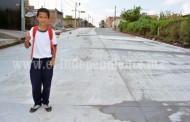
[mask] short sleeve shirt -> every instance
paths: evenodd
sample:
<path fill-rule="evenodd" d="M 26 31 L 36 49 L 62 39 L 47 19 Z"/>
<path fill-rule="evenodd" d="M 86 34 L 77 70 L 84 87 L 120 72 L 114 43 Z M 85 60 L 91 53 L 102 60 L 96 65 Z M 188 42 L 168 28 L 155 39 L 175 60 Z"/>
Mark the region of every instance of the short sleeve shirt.
<path fill-rule="evenodd" d="M 48 58 L 52 57 L 50 42 L 50 38 L 48 32 L 48 30 L 44 31 L 37 30 L 36 32 L 34 46 L 33 54 L 33 58 Z M 55 36 L 55 32 L 53 29 L 53 36 L 52 41 L 54 45 L 57 45 L 56 34 Z M 31 37 L 30 41 L 29 41 L 32 46 L 33 42 L 33 28 L 31 28 L 30 33 L 30 37 Z"/>

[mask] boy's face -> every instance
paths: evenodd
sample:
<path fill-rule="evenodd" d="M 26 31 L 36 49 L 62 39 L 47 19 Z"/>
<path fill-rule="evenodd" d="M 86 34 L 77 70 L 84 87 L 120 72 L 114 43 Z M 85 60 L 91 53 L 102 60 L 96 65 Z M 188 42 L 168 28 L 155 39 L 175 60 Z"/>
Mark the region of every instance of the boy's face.
<path fill-rule="evenodd" d="M 49 19 L 47 13 L 43 12 L 39 12 L 39 16 L 38 14 L 37 19 L 39 23 L 39 25 L 44 26 L 46 26 L 48 23 Z"/>

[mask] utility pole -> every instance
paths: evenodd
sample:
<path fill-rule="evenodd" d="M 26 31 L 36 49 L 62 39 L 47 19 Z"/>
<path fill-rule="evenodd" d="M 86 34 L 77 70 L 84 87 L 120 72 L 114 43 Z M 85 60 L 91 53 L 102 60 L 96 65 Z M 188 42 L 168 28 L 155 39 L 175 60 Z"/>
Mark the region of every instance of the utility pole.
<path fill-rule="evenodd" d="M 77 25 L 76 20 L 76 16 L 77 6 L 77 2 L 75 2 L 75 11 L 74 9 L 75 13 L 75 29 L 76 27 L 76 23 Z"/>
<path fill-rule="evenodd" d="M 38 8 L 40 8 L 39 4 L 39 0 L 38 1 Z"/>
<path fill-rule="evenodd" d="M 21 8 L 21 30 L 24 31 L 25 31 L 25 20 L 24 13 L 25 15 L 24 4 L 24 0 L 21 0 L 21 6 L 20 4 Z"/>
<path fill-rule="evenodd" d="M 157 36 L 158 38 L 160 35 L 160 27 L 158 25 Z M 158 23 L 159 23 L 160 17 L 160 13 L 157 18 Z"/>
<path fill-rule="evenodd" d="M 55 8 L 57 8 L 57 0 L 55 0 Z M 40 0 L 38 0 L 38 1 L 39 1 Z"/>
<path fill-rule="evenodd" d="M 89 19 L 92 17 L 88 14 L 88 22 L 90 23 Z"/>
<path fill-rule="evenodd" d="M 79 27 L 82 27 L 82 21 L 80 20 L 82 20 L 80 16 L 81 13 L 85 13 L 85 11 L 78 10 L 79 14 Z M 80 3 L 79 4 L 80 6 Z"/>
<path fill-rule="evenodd" d="M 116 30 L 116 7 L 115 5 L 115 9 L 114 22 L 114 30 Z"/>
<path fill-rule="evenodd" d="M 44 9 L 45 7 L 45 0 L 44 1 Z"/>
<path fill-rule="evenodd" d="M 78 9 L 79 15 L 78 19 L 79 17 L 79 27 L 81 27 L 81 17 L 80 19 L 81 10 Z M 82 3 L 79 3 L 79 7 L 81 4 Z"/>
<path fill-rule="evenodd" d="M 62 9 L 62 0 L 61 1 L 61 12 L 63 12 Z"/>
<path fill-rule="evenodd" d="M 81 20 L 80 15 L 81 11 L 79 10 L 78 9 L 79 15 L 79 27 L 81 27 Z"/>
<path fill-rule="evenodd" d="M 93 25 L 93 20 L 94 20 L 92 17 L 92 23 Z"/>
<path fill-rule="evenodd" d="M 75 4 L 75 11 L 74 9 L 75 13 L 75 29 L 77 26 L 76 16 L 77 10 L 77 5 L 78 3 L 76 1 Z M 80 6 L 81 3 L 79 3 L 79 6 Z M 80 15 L 79 14 L 79 16 L 80 16 Z"/>

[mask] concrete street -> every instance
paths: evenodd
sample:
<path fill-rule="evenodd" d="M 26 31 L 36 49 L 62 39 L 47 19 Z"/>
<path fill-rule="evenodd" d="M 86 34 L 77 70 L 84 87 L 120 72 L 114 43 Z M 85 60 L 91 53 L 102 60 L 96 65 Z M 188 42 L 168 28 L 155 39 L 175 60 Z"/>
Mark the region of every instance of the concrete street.
<path fill-rule="evenodd" d="M 0 50 L 0 121 L 5 122 L 190 122 L 190 50 L 185 49 L 158 42 L 113 31 L 107 28 L 81 28 L 68 32 L 63 32 L 58 39 L 58 46 L 56 64 L 52 84 L 50 102 L 53 108 L 52 112 L 47 113 L 42 106 L 36 113 L 30 113 L 29 110 L 33 105 L 31 84 L 29 76 L 30 62 L 30 53 L 31 49 L 25 49 L 23 44 L 21 44 Z"/>

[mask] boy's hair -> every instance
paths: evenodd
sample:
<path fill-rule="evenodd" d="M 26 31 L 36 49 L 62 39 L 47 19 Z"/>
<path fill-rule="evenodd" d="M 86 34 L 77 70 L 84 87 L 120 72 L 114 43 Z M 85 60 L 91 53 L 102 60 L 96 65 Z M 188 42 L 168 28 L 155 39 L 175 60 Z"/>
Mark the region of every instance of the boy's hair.
<path fill-rule="evenodd" d="M 41 9 L 38 9 L 37 13 L 37 17 L 38 17 L 40 12 L 48 13 L 47 14 L 49 19 L 50 15 L 50 13 L 48 9 L 44 8 L 39 8 Z"/>

